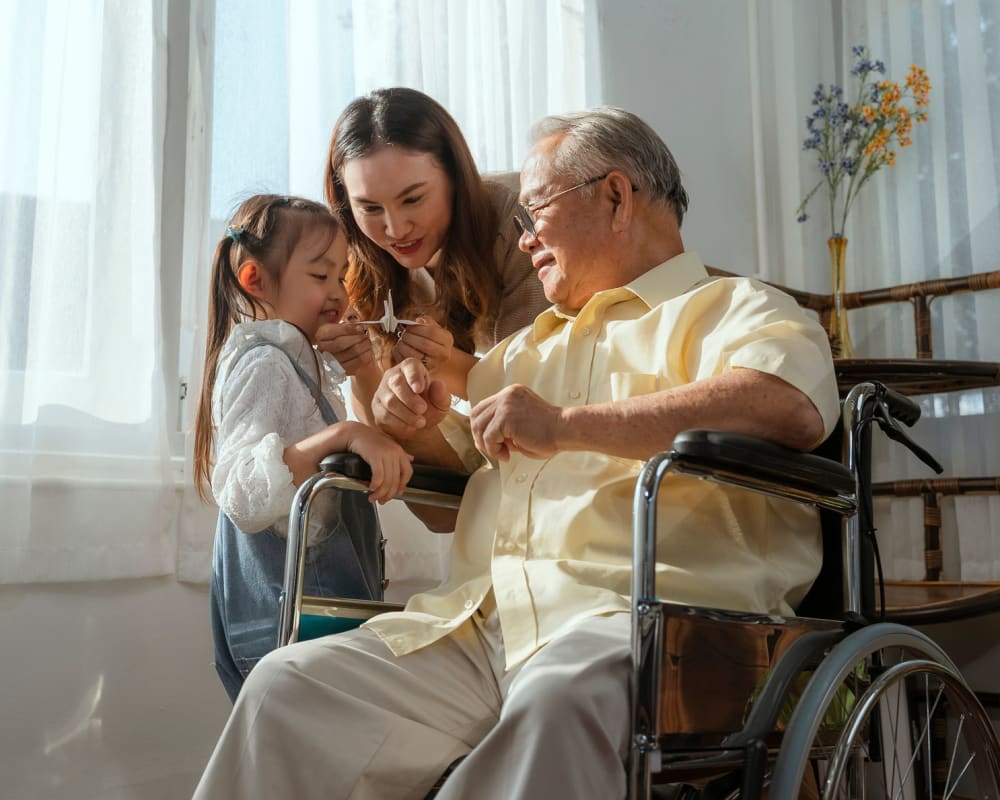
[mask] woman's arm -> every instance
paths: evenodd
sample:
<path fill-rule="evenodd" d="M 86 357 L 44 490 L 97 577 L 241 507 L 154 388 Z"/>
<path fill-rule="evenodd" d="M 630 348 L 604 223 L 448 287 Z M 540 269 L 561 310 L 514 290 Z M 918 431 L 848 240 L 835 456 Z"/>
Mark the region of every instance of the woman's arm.
<path fill-rule="evenodd" d="M 345 319 L 343 323 L 335 323 L 321 326 L 316 335 L 316 345 L 319 350 L 334 356 L 351 379 L 352 407 L 357 418 L 367 424 L 372 425 L 371 403 L 374 392 L 381 379 L 382 371 L 375 357 L 374 349 L 368 332 L 364 326 Z"/>
<path fill-rule="evenodd" d="M 480 358 L 453 347 L 451 357 L 432 373 L 434 377 L 443 381 L 452 395 L 464 399 L 468 399 L 467 379 L 469 371 L 478 362 Z"/>
<path fill-rule="evenodd" d="M 351 395 L 352 407 L 358 420 L 368 425 L 374 425 L 371 405 L 375 390 L 378 388 L 382 375 L 381 369 L 373 363 L 370 367 L 351 375 Z"/>

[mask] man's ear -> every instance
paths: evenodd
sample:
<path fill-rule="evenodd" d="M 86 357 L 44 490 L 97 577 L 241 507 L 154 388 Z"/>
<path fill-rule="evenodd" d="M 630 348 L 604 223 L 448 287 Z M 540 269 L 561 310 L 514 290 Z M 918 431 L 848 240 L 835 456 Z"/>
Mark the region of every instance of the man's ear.
<path fill-rule="evenodd" d="M 625 174 L 614 169 L 608 174 L 606 186 L 612 200 L 613 214 L 612 224 L 614 232 L 619 232 L 627 228 L 631 222 L 634 211 L 634 191 L 631 182 Z"/>
<path fill-rule="evenodd" d="M 254 298 L 263 300 L 267 284 L 268 277 L 265 271 L 259 263 L 251 258 L 241 263 L 237 271 L 237 279 L 241 287 Z"/>

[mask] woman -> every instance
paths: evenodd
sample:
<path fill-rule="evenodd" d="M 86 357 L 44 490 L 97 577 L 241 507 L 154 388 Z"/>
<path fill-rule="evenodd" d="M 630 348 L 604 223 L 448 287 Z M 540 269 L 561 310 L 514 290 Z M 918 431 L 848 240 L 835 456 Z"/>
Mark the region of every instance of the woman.
<path fill-rule="evenodd" d="M 340 216 L 354 260 L 348 289 L 362 320 L 373 320 L 383 316 L 383 302 L 391 295 L 397 317 L 419 322 L 388 335 L 378 326 L 326 326 L 319 345 L 334 354 L 350 373 L 357 412 L 369 419 L 371 398 L 384 368 L 407 357 L 420 357 L 436 376 L 445 381 L 454 396 L 466 398 L 466 375 L 477 359 L 475 355 L 531 321 L 549 305 L 527 255 L 519 251 L 513 219 L 517 195 L 516 175 L 503 180 L 483 180 L 456 122 L 440 104 L 421 92 L 406 88 L 379 89 L 350 103 L 336 123 L 331 140 L 325 180 L 326 202 Z"/>

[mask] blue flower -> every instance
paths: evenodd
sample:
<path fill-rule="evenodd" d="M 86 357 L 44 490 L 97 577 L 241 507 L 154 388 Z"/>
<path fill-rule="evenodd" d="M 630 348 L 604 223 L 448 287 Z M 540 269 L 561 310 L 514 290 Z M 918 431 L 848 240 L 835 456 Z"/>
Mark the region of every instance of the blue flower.
<path fill-rule="evenodd" d="M 860 75 L 864 75 L 873 70 L 873 63 L 867 59 L 860 59 L 851 71 L 851 74 L 856 76 Z"/>
<path fill-rule="evenodd" d="M 807 134 L 801 142 L 802 150 L 815 152 L 815 159 L 822 176 L 806 194 L 796 214 L 799 223 L 807 220 L 806 207 L 818 192 L 829 196 L 832 228 L 843 231 L 851 205 L 859 190 L 882 165 L 893 163 L 886 158 L 883 139 L 899 136 L 897 114 L 882 111 L 882 103 L 891 90 L 895 106 L 899 104 L 897 93 L 915 103 L 918 96 L 909 78 L 905 88 L 896 89 L 894 84 L 879 85 L 886 70 L 885 62 L 872 58 L 867 47 L 859 44 L 850 48 L 852 64 L 849 71 L 854 77 L 846 89 L 833 83 L 817 85 L 813 92 L 811 114 L 805 118 Z M 926 105 L 923 92 L 919 98 Z M 923 121 L 925 114 L 916 120 Z"/>

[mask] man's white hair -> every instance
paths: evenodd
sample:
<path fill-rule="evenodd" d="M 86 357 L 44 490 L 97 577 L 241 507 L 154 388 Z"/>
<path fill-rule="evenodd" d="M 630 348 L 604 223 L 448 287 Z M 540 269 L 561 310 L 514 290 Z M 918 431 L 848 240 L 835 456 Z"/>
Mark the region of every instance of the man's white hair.
<path fill-rule="evenodd" d="M 681 182 L 680 170 L 666 145 L 651 127 L 637 116 L 620 108 L 604 106 L 577 113 L 547 116 L 536 122 L 531 131 L 531 144 L 554 135 L 564 136 L 553 154 L 553 167 L 556 172 L 569 176 L 573 183 L 581 183 L 614 170 L 620 171 L 627 175 L 635 188 L 671 208 L 679 226 L 688 207 L 688 196 Z M 584 192 L 592 191 L 592 187 L 585 187 Z"/>

